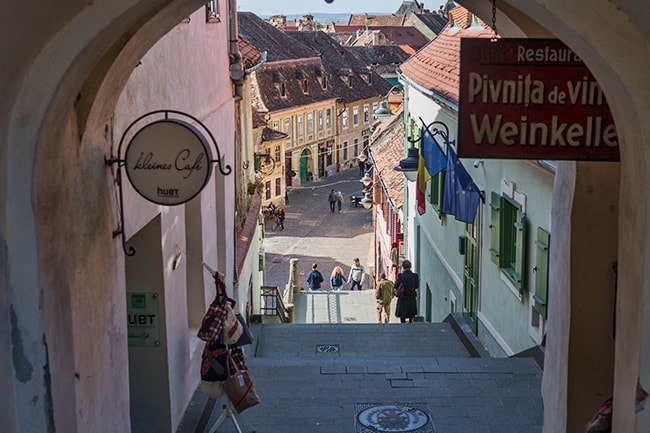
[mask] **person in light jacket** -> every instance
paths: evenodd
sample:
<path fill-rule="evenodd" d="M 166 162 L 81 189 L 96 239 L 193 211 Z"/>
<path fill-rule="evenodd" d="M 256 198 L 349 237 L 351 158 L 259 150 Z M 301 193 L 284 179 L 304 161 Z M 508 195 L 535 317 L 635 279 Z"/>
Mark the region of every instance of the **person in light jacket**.
<path fill-rule="evenodd" d="M 377 323 L 389 323 L 390 319 L 391 303 L 394 296 L 394 283 L 387 278 L 385 273 L 383 271 L 380 275 L 380 279 L 375 290 L 376 303 L 377 319 Z"/>
<path fill-rule="evenodd" d="M 417 273 L 412 272 L 411 267 L 411 262 L 408 260 L 404 260 L 402 264 L 403 271 L 399 274 L 395 282 L 395 287 L 398 288 L 401 284 L 404 289 L 404 294 L 397 300 L 396 311 L 396 315 L 400 320 L 401 324 L 407 321 L 412 324 L 414 318 L 417 314 L 417 290 L 419 287 L 419 277 Z"/>

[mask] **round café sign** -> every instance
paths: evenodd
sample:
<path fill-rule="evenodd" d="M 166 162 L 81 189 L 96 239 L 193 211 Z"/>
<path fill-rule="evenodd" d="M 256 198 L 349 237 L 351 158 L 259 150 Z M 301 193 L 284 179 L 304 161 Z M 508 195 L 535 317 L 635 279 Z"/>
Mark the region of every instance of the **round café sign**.
<path fill-rule="evenodd" d="M 190 124 L 177 119 L 171 120 L 167 119 L 151 123 L 138 131 L 129 143 L 125 155 L 126 173 L 135 190 L 146 199 L 157 204 L 172 206 L 182 204 L 190 200 L 200 192 L 209 180 L 212 168 L 210 148 L 202 134 Z"/>

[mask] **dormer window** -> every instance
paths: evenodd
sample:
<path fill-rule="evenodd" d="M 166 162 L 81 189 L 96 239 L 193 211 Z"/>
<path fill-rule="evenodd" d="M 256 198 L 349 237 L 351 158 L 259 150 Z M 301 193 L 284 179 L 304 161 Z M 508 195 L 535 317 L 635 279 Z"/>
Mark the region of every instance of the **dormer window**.
<path fill-rule="evenodd" d="M 371 75 L 368 73 L 359 73 L 360 77 L 368 84 L 372 83 L 371 82 Z"/>
<path fill-rule="evenodd" d="M 308 81 L 307 79 L 303 79 L 302 81 L 301 79 L 301 87 L 304 94 L 308 94 Z"/>
<path fill-rule="evenodd" d="M 286 97 L 286 85 L 283 81 L 282 83 L 278 83 L 278 89 L 281 97 Z"/>
<path fill-rule="evenodd" d="M 219 7 L 218 0 L 212 0 L 207 2 L 206 7 L 206 22 L 211 23 L 219 23 L 220 21 Z"/>

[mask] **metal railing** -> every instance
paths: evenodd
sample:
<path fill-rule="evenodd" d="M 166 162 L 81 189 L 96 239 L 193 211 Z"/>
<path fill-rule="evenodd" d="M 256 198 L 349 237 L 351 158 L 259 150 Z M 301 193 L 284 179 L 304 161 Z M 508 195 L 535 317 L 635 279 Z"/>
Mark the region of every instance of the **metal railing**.
<path fill-rule="evenodd" d="M 289 321 L 289 315 L 282 298 L 282 294 L 277 286 L 261 286 L 261 295 L 262 299 L 260 311 L 263 316 L 276 316 L 282 324 Z"/>

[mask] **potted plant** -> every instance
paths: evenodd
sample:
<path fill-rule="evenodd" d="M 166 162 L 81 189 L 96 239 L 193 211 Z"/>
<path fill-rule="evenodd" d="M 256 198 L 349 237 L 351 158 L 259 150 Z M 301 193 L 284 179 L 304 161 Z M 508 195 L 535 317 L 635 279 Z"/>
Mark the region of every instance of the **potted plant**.
<path fill-rule="evenodd" d="M 260 194 L 261 195 L 263 193 L 264 189 L 264 184 L 259 180 L 255 180 L 253 181 L 249 181 L 248 184 L 247 189 L 249 194 L 252 195 L 256 193 Z"/>

